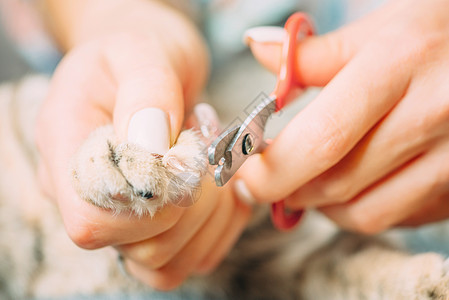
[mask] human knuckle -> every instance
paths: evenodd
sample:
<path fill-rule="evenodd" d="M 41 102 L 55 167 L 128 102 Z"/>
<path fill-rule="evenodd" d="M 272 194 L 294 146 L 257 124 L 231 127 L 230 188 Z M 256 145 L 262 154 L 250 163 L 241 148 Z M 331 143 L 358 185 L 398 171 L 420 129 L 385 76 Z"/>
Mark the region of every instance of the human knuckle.
<path fill-rule="evenodd" d="M 419 53 L 421 57 L 428 56 L 425 54 L 432 54 L 436 51 L 441 50 L 443 45 L 447 44 L 447 34 L 440 31 L 434 30 L 427 30 L 424 32 L 417 30 L 412 35 L 409 40 L 411 45 L 415 46 L 410 48 L 413 50 L 416 50 L 418 55 Z"/>
<path fill-rule="evenodd" d="M 353 196 L 353 190 L 351 182 L 344 180 L 331 180 L 322 186 L 321 191 L 324 197 L 328 199 L 332 200 L 337 203 L 343 203 L 349 201 Z"/>
<path fill-rule="evenodd" d="M 135 262 L 147 268 L 147 269 L 156 270 L 168 264 L 178 252 L 178 247 L 173 239 L 163 239 L 158 237 L 154 237 L 140 242 L 123 245 L 120 246 L 120 251 Z"/>
<path fill-rule="evenodd" d="M 442 44 L 447 42 L 447 37 L 442 35 L 438 33 L 433 33 L 435 34 L 427 34 L 422 41 L 419 48 L 420 50 L 421 57 L 425 54 L 431 54 L 431 55 L 442 48 Z"/>
<path fill-rule="evenodd" d="M 181 209 L 177 207 L 173 206 L 165 206 L 165 207 L 157 212 L 157 217 L 160 224 L 164 224 L 163 229 L 161 232 L 164 232 L 174 227 L 180 220 L 183 215 L 184 211 Z"/>
<path fill-rule="evenodd" d="M 349 145 L 349 139 L 348 134 L 346 134 L 332 117 L 328 116 L 316 124 L 311 133 L 311 144 L 313 153 L 319 160 L 323 164 L 327 166 L 332 165 L 339 161 L 343 157 L 347 150 Z"/>
<path fill-rule="evenodd" d="M 368 235 L 372 235 L 377 234 L 381 232 L 385 229 L 382 224 L 378 219 L 372 216 L 365 214 L 356 213 L 352 213 L 347 216 L 346 222 L 348 229 L 363 234 Z"/>
<path fill-rule="evenodd" d="M 448 119 L 449 121 L 449 100 L 446 96 L 444 99 L 439 99 L 438 95 L 435 100 L 437 100 L 435 102 L 439 103 L 438 108 L 438 109 L 433 115 L 433 119 L 428 122 L 432 122 L 434 126 L 439 127 L 443 127 L 445 130 L 449 124 Z M 446 93 L 449 92 L 449 91 L 445 91 Z"/>
<path fill-rule="evenodd" d="M 391 57 L 393 62 L 398 68 L 406 66 L 414 67 L 418 66 L 421 68 L 429 66 L 433 58 L 438 55 L 442 48 L 442 43 L 445 42 L 441 34 L 435 33 L 429 33 L 423 34 L 415 33 L 403 38 L 403 43 L 393 51 Z"/>
<path fill-rule="evenodd" d="M 333 53 L 336 57 L 340 57 L 346 59 L 351 56 L 353 51 L 354 47 L 350 42 L 351 39 L 348 39 L 336 34 L 328 34 L 323 36 L 323 41 L 329 53 Z"/>
<path fill-rule="evenodd" d="M 437 85 L 433 86 L 431 93 L 433 99 L 432 100 L 432 106 L 428 106 L 428 112 L 423 115 L 417 115 L 416 118 L 421 121 L 419 125 L 431 133 L 438 132 L 439 134 L 443 134 L 443 136 L 448 136 L 449 118 L 449 98 L 446 96 L 449 92 L 449 87 L 445 85 Z M 441 77 L 434 77 L 436 82 L 443 80 L 445 80 Z"/>
<path fill-rule="evenodd" d="M 76 225 L 72 225 L 66 226 L 66 230 L 69 237 L 75 244 L 81 248 L 86 249 L 92 250 L 93 249 L 97 249 L 106 246 L 102 241 L 98 239 L 97 235 L 95 233 L 97 230 L 92 225 L 88 224 L 78 224 Z"/>
<path fill-rule="evenodd" d="M 173 273 L 175 272 L 163 271 L 158 271 L 151 281 L 147 282 L 147 284 L 157 290 L 167 292 L 175 289 L 181 285 L 183 283 L 184 279 L 180 276 L 176 274 Z"/>
<path fill-rule="evenodd" d="M 434 180 L 432 180 L 429 184 L 429 190 L 434 191 L 439 190 L 442 186 L 447 187 L 447 186 L 449 182 L 449 167 L 444 164 L 437 164 L 436 167 Z"/>
<path fill-rule="evenodd" d="M 136 251 L 134 251 L 134 255 L 133 259 L 149 268 L 154 270 L 160 268 L 165 265 L 169 262 L 173 255 L 169 250 L 165 249 L 161 249 L 161 247 L 156 246 L 152 247 L 148 247 L 142 246 Z"/>

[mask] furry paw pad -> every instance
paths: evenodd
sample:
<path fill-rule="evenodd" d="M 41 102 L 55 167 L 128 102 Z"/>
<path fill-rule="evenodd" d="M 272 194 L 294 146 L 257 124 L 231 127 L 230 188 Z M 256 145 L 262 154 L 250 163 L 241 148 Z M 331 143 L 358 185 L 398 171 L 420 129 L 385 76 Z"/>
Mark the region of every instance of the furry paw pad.
<path fill-rule="evenodd" d="M 201 178 L 205 173 L 207 166 L 205 147 L 197 133 L 192 130 L 186 130 L 181 133 L 176 143 L 164 156 L 152 153 L 135 144 L 129 143 L 118 143 L 112 125 L 99 128 L 91 134 L 79 150 L 73 161 L 72 174 L 74 185 L 81 198 L 99 207 L 112 210 L 117 213 L 124 211 L 130 211 L 139 216 L 148 214 L 152 216 L 159 208 L 168 203 L 180 204 L 193 201 L 195 192 L 199 187 Z"/>

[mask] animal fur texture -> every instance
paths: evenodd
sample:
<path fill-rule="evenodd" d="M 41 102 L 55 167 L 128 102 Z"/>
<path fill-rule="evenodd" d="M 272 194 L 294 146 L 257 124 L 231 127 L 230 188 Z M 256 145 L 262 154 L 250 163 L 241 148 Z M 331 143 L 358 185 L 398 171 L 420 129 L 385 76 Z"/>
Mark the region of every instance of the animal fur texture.
<path fill-rule="evenodd" d="M 147 214 L 153 216 L 159 208 L 168 203 L 176 203 L 192 202 L 195 192 L 199 187 L 201 177 L 205 174 L 207 166 L 207 160 L 204 152 L 205 146 L 196 132 L 192 130 L 186 130 L 181 133 L 175 145 L 164 155 L 155 154 L 135 144 L 127 143 L 118 143 L 112 125 L 108 125 L 99 128 L 90 135 L 78 152 L 73 163 L 73 178 L 76 189 L 83 199 L 99 207 L 109 209 L 116 213 L 130 211 L 134 214 L 140 216 Z"/>
<path fill-rule="evenodd" d="M 211 276 L 190 278 L 176 293 L 184 295 L 197 295 L 188 299 L 346 299 L 449 299 L 449 277 L 444 257 L 436 253 L 412 254 L 400 246 L 400 236 L 366 237 L 340 231 L 318 213 L 310 212 L 296 231 L 282 234 L 273 228 L 264 207 L 255 208 L 253 219 L 236 246 L 216 271 Z M 54 299 L 58 297 L 73 297 L 77 299 L 83 295 L 121 295 L 121 299 L 132 299 L 136 295 L 142 295 L 137 299 L 152 299 L 153 291 L 120 272 L 117 266 L 117 253 L 111 248 L 89 251 L 80 249 L 71 242 L 65 232 L 56 208 L 40 191 L 36 178 L 38 155 L 34 145 L 33 131 L 36 112 L 47 90 L 47 79 L 42 77 L 30 77 L 18 83 L 0 86 L 0 164 L 2 171 L 0 182 L 0 299 Z M 186 171 L 199 175 L 203 167 L 201 163 L 192 165 L 192 157 L 199 155 L 200 142 L 193 132 L 183 132 L 174 148 L 164 157 L 154 156 L 130 145 L 116 143 L 111 127 L 105 127 L 93 133 L 80 150 L 73 163 L 74 177 L 80 193 L 90 203 L 120 212 L 128 210 L 138 214 L 145 213 L 152 214 L 170 199 L 170 179 Z M 186 187 L 174 185 L 183 193 L 198 183 L 194 180 Z M 133 166 L 133 162 L 139 162 L 139 167 Z M 102 171 L 101 177 L 94 172 Z"/>

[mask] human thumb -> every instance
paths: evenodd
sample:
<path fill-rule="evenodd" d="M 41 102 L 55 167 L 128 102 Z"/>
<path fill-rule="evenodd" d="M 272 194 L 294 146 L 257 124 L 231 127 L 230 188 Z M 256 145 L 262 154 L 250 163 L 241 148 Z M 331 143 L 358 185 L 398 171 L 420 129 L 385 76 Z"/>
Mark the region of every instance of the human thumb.
<path fill-rule="evenodd" d="M 116 99 L 113 115 L 113 121 L 116 132 L 120 141 L 126 141 L 138 144 L 151 152 L 164 155 L 175 142 L 180 131 L 184 120 L 184 90 L 183 85 L 176 72 L 167 66 L 163 66 L 161 61 L 158 62 L 162 65 L 153 64 L 143 64 L 149 67 L 139 68 L 132 68 L 128 69 L 126 65 L 121 69 L 118 77 Z"/>

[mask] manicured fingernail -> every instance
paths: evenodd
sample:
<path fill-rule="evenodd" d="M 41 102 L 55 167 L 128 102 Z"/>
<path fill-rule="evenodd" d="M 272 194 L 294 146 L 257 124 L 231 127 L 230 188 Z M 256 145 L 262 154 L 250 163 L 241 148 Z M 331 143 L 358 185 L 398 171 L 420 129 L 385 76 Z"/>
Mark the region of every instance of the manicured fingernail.
<path fill-rule="evenodd" d="M 210 105 L 205 103 L 199 103 L 194 108 L 194 113 L 197 120 L 199 128 L 204 137 L 208 139 L 214 139 L 218 136 L 219 132 L 220 123 L 216 112 L 214 108 Z"/>
<path fill-rule="evenodd" d="M 170 134 L 168 118 L 166 113 L 160 109 L 156 108 L 145 108 L 135 113 L 130 120 L 128 128 L 128 142 L 137 144 L 152 153 L 163 155 L 170 149 Z"/>
<path fill-rule="evenodd" d="M 249 45 L 251 41 L 259 43 L 280 43 L 284 40 L 286 33 L 285 29 L 283 27 L 269 26 L 261 26 L 259 27 L 254 27 L 247 30 L 244 33 L 243 39 L 245 44 Z"/>
<path fill-rule="evenodd" d="M 248 205 L 252 205 L 256 203 L 256 201 L 254 197 L 250 191 L 249 190 L 245 183 L 242 179 L 237 179 L 234 183 L 234 189 L 237 196 L 242 202 L 248 204 Z"/>

